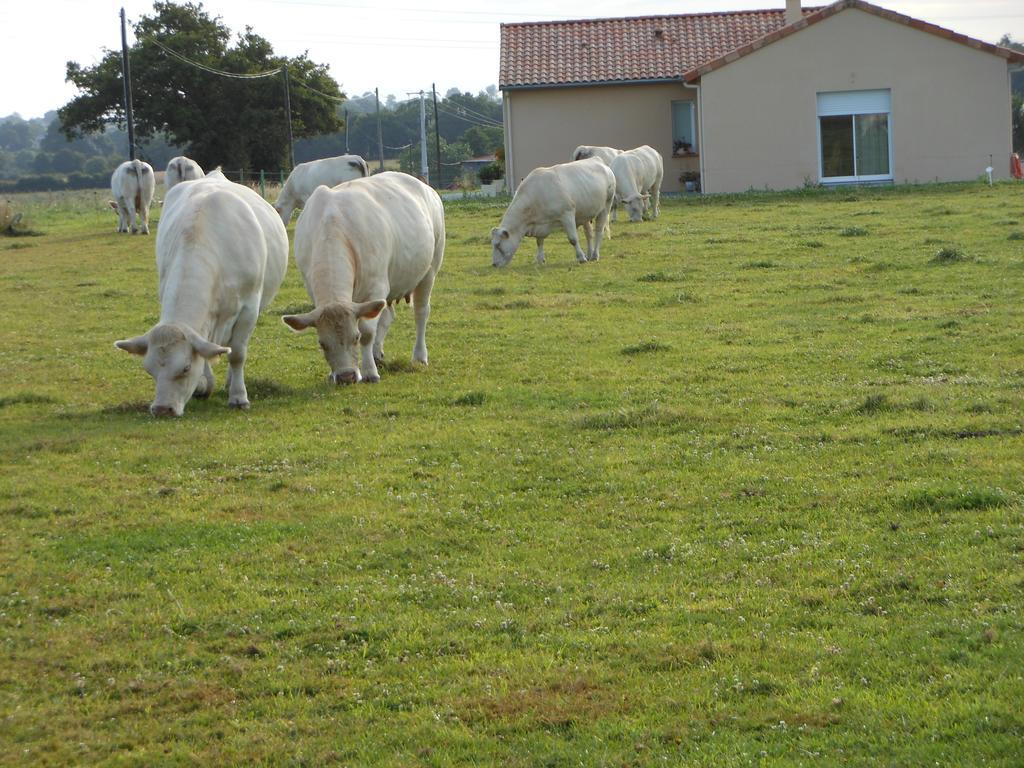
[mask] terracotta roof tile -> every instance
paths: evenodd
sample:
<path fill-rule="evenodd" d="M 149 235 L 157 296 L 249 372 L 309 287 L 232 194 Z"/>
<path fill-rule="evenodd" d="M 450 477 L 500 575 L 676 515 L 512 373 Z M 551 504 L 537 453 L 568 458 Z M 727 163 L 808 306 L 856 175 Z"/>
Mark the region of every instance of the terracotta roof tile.
<path fill-rule="evenodd" d="M 500 88 L 507 88 L 655 80 L 679 80 L 686 73 L 784 27 L 784 10 L 755 11 L 501 24 Z M 817 9 L 803 9 L 806 15 Z"/>
<path fill-rule="evenodd" d="M 784 23 L 784 10 L 769 10 L 502 24 L 499 87 L 505 89 L 666 80 L 698 80 L 702 75 L 848 8 L 855 8 L 997 55 L 1016 63 L 1024 63 L 1024 54 L 979 41 L 860 0 L 840 0 L 826 7 L 803 8 L 803 18 L 790 26 Z"/>

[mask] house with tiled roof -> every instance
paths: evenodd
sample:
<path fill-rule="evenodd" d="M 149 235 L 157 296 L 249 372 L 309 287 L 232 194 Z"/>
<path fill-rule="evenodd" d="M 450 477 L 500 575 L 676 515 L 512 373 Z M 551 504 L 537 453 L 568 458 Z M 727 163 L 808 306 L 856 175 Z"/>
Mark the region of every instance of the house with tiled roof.
<path fill-rule="evenodd" d="M 1011 145 L 1010 70 L 1024 65 L 1024 55 L 858 0 L 841 0 L 826 6 L 801 8 L 800 0 L 788 0 L 784 9 L 502 24 L 499 83 L 504 101 L 506 176 L 513 189 L 532 168 L 569 161 L 576 145 L 598 145 L 628 148 L 648 144 L 664 155 L 666 192 L 690 186 L 710 193 L 795 188 L 806 184 L 926 182 L 976 179 L 991 164 L 996 179 L 1009 176 Z"/>

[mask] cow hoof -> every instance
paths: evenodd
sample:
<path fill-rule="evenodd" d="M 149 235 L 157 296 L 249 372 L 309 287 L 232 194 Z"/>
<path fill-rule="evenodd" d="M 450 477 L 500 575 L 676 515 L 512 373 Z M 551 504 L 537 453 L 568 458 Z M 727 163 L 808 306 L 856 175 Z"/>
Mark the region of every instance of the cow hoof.
<path fill-rule="evenodd" d="M 239 410 L 246 411 L 250 409 L 250 402 L 247 400 L 229 400 L 228 406 Z"/>
<path fill-rule="evenodd" d="M 588 258 L 588 261 L 593 262 L 595 262 L 599 260 L 599 254 L 595 254 Z"/>
<path fill-rule="evenodd" d="M 375 374 L 365 376 L 361 379 L 362 383 L 371 384 L 375 384 L 380 382 L 380 376 Z"/>

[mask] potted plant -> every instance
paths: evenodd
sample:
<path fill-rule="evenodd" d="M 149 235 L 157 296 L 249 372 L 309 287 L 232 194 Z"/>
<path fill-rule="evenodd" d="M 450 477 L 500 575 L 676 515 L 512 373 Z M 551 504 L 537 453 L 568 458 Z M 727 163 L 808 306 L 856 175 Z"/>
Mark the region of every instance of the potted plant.
<path fill-rule="evenodd" d="M 679 180 L 686 192 L 700 192 L 700 173 L 697 171 L 685 171 L 680 175 Z"/>

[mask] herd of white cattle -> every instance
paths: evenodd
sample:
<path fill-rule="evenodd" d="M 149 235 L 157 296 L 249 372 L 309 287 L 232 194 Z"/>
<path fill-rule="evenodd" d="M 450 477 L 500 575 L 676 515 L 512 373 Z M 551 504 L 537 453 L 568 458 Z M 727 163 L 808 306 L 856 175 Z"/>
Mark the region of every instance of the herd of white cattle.
<path fill-rule="evenodd" d="M 208 174 L 193 160 L 180 156 L 169 161 L 165 174 L 165 196 L 156 241 L 160 317 L 156 325 L 140 336 L 115 342 L 116 347 L 143 358 L 143 366 L 156 382 L 156 393 L 149 412 L 155 416 L 181 416 L 190 397 L 209 397 L 216 384 L 210 362 L 226 354 L 228 406 L 249 409 L 244 370 L 247 347 L 258 318 L 277 294 L 286 272 L 289 244 L 286 228 L 295 208 L 301 208 L 294 234 L 294 257 L 314 308 L 307 313 L 283 316 L 282 321 L 296 332 L 315 328 L 333 383 L 379 382 L 384 340 L 394 319 L 394 304 L 402 299 L 413 303 L 416 325 L 413 361 L 427 365 L 426 329 L 433 285 L 443 260 L 445 244 L 444 208 L 437 192 L 411 175 L 389 171 L 370 176 L 366 161 L 354 154 L 302 163 L 293 169 L 273 207 L 250 187 L 229 181 L 218 168 Z M 537 262 L 544 262 L 543 239 L 558 229 L 564 230 L 580 262 L 596 261 L 615 203 L 621 202 L 633 222 L 659 215 L 663 158 L 649 146 L 624 151 L 606 147 L 580 146 L 568 163 L 534 169 L 521 183 L 499 226 L 492 230 L 492 264 L 502 267 L 510 261 L 524 236 L 537 238 Z M 148 217 L 155 190 L 155 172 L 149 164 L 135 159 L 117 167 L 111 181 L 119 232 L 149 233 Z M 579 226 L 587 237 L 586 253 L 578 243 Z"/>

